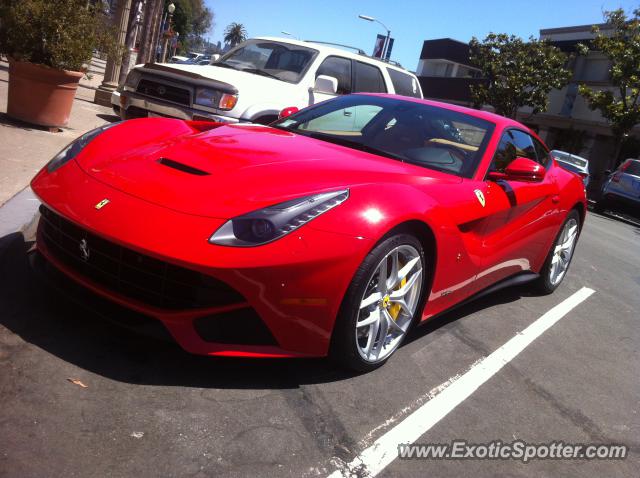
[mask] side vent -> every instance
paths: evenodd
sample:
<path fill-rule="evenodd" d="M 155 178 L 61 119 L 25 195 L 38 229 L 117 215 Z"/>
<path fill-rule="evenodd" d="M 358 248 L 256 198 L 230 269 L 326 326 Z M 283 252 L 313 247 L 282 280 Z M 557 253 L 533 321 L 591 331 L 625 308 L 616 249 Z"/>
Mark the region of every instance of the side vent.
<path fill-rule="evenodd" d="M 170 159 L 162 157 L 157 160 L 158 163 L 171 168 L 181 171 L 185 173 L 194 175 L 203 176 L 209 175 L 209 173 L 205 171 L 186 165 Z"/>

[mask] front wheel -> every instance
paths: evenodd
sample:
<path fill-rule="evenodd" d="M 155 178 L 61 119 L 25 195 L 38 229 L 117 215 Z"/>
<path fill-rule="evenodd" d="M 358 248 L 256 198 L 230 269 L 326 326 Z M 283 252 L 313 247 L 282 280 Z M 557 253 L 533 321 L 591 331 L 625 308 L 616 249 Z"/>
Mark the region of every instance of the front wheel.
<path fill-rule="evenodd" d="M 552 247 L 541 271 L 537 284 L 538 288 L 542 293 L 549 294 L 553 292 L 560 284 L 565 276 L 570 264 L 578 237 L 580 228 L 580 216 L 576 210 L 572 210 L 568 215 Z"/>
<path fill-rule="evenodd" d="M 384 363 L 398 348 L 404 340 L 409 329 L 421 310 L 425 286 L 425 260 L 422 245 L 414 236 L 406 234 L 398 234 L 383 241 L 370 252 L 357 271 L 344 299 L 333 333 L 331 352 L 332 358 L 347 368 L 361 372 L 375 369 Z"/>

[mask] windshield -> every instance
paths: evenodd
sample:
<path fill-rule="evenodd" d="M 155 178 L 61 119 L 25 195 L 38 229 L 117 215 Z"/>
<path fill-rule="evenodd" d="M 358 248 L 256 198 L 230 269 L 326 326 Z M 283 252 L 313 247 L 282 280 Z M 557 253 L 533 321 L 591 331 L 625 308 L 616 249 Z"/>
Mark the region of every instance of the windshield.
<path fill-rule="evenodd" d="M 578 156 L 567 153 L 560 151 L 554 150 L 550 152 L 555 158 L 557 160 L 577 166 L 581 168 L 586 168 L 588 164 L 587 160 Z"/>
<path fill-rule="evenodd" d="M 580 173 L 584 172 L 584 169 L 582 169 L 575 165 L 571 163 L 566 162 L 563 160 L 558 159 L 558 161 L 562 167 L 568 170 L 576 173 Z"/>
<path fill-rule="evenodd" d="M 640 161 L 634 161 L 632 159 L 624 169 L 623 172 L 632 175 L 636 176 L 640 176 Z"/>
<path fill-rule="evenodd" d="M 275 122 L 271 126 L 348 147 L 384 156 L 401 161 L 465 177 L 472 176 L 484 152 L 495 125 L 473 116 L 426 104 L 394 98 L 363 95 L 346 95 L 327 101 Z"/>
<path fill-rule="evenodd" d="M 318 51 L 309 48 L 278 42 L 259 40 L 249 40 L 226 54 L 214 66 L 227 67 L 292 83 L 298 83 Z"/>

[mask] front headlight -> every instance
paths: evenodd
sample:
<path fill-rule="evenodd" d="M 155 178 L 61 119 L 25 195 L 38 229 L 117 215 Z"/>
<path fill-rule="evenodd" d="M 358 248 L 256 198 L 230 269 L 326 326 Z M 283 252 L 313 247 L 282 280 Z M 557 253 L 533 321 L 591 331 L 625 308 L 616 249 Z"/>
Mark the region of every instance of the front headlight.
<path fill-rule="evenodd" d="M 142 76 L 141 72 L 136 69 L 132 69 L 128 74 L 126 78 L 124 86 L 129 88 L 134 89 L 136 88 L 138 83 Z"/>
<path fill-rule="evenodd" d="M 105 125 L 90 131 L 84 134 L 69 144 L 54 157 L 47 165 L 47 169 L 49 174 L 62 166 L 79 154 L 86 145 L 101 133 L 110 128 L 120 123 L 118 122 Z"/>
<path fill-rule="evenodd" d="M 238 95 L 223 93 L 217 90 L 201 87 L 196 88 L 195 100 L 195 104 L 211 108 L 225 110 L 231 110 L 237 104 Z"/>
<path fill-rule="evenodd" d="M 295 230 L 327 211 L 339 205 L 349 197 L 349 189 L 325 193 L 323 193 L 291 200 L 237 217 L 228 221 L 223 225 L 210 237 L 209 242 L 213 244 L 231 246 L 246 247 L 262 245 L 274 241 Z"/>

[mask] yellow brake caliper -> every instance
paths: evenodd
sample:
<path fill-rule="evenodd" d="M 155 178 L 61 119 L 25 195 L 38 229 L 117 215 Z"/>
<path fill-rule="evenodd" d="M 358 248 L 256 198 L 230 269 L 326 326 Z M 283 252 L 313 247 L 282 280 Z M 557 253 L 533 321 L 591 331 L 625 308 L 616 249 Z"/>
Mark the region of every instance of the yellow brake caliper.
<path fill-rule="evenodd" d="M 389 314 L 390 314 L 394 321 L 396 321 L 401 309 L 400 305 L 396 303 L 393 303 L 389 308 Z M 397 290 L 403 287 L 406 283 L 406 278 L 403 278 L 401 282 L 395 290 Z"/>

